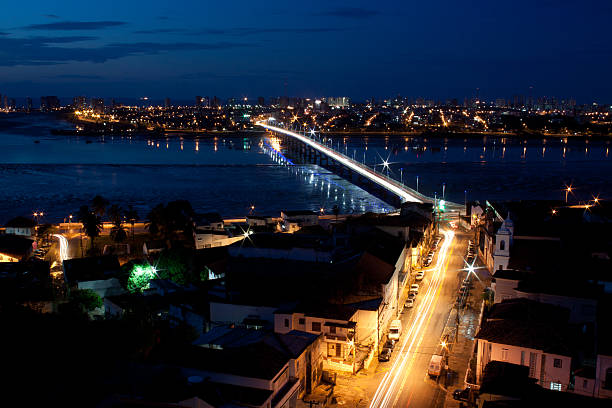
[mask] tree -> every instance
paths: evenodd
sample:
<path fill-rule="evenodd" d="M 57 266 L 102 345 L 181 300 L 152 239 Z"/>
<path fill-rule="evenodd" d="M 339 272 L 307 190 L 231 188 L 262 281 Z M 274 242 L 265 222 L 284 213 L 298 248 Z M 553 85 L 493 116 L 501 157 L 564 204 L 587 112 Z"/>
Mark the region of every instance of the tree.
<path fill-rule="evenodd" d="M 163 279 L 169 279 L 180 285 L 193 281 L 191 274 L 191 268 L 192 256 L 191 252 L 183 248 L 171 248 L 161 252 L 156 264 L 158 271 L 159 277 Z"/>
<path fill-rule="evenodd" d="M 104 216 L 105 212 L 106 212 L 106 208 L 109 204 L 109 201 L 103 197 L 99 195 L 96 195 L 92 200 L 92 208 L 94 213 L 99 215 L 100 217 Z"/>
<path fill-rule="evenodd" d="M 90 289 L 75 289 L 70 292 L 68 300 L 78 306 L 84 311 L 89 312 L 103 306 L 103 302 L 99 295 L 94 291 Z"/>
<path fill-rule="evenodd" d="M 156 268 L 148 264 L 134 264 L 130 272 L 127 282 L 127 289 L 132 293 L 141 293 L 150 286 L 150 281 L 158 277 Z"/>
<path fill-rule="evenodd" d="M 194 211 L 188 201 L 182 200 L 170 202 L 167 206 L 159 204 L 150 211 L 147 217 L 148 221 L 147 227 L 150 233 L 162 237 L 170 246 L 170 240 L 175 236 L 178 231 L 190 235 L 193 227 L 191 219 Z"/>
<path fill-rule="evenodd" d="M 101 218 L 97 215 L 90 211 L 90 209 L 86 206 L 82 206 L 79 211 L 78 214 L 79 221 L 83 224 L 83 228 L 86 235 L 90 237 L 91 241 L 91 250 L 94 246 L 94 239 L 99 236 L 102 225 Z"/>
<path fill-rule="evenodd" d="M 135 223 L 138 218 L 138 214 L 136 210 L 131 206 L 133 205 L 129 205 L 127 210 L 125 212 L 125 216 L 131 225 L 132 235 L 132 240 L 134 240 L 134 227 Z"/>
<path fill-rule="evenodd" d="M 113 204 L 108 210 L 108 214 L 113 226 L 110 232 L 111 239 L 115 242 L 124 242 L 127 238 L 127 233 L 123 225 L 122 220 L 123 209 L 117 204 Z"/>

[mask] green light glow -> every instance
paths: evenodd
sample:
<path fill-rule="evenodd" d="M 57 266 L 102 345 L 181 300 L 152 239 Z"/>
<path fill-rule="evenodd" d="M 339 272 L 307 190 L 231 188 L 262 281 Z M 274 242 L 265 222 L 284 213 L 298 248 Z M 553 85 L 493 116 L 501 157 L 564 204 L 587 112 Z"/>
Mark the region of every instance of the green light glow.
<path fill-rule="evenodd" d="M 150 265 L 134 265 L 130 274 L 127 284 L 127 288 L 131 293 L 138 292 L 142 292 L 150 287 L 150 280 L 157 278 L 157 272 L 156 268 Z"/>

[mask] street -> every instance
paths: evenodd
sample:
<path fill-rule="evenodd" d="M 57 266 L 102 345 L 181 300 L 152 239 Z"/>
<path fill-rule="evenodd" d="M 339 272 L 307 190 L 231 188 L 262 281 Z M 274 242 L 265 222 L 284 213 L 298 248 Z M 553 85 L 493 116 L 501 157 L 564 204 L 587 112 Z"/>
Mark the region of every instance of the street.
<path fill-rule="evenodd" d="M 441 354 L 442 348 L 440 341 L 441 336 L 456 298 L 460 276 L 464 267 L 463 257 L 468 239 L 466 235 L 447 230 L 441 232 L 445 238 L 437 255 L 435 267 L 426 269 L 425 277 L 421 283 L 415 306 L 402 312 L 403 334 L 394 351 L 394 356 L 390 362 L 379 364 L 375 377 L 379 385 L 370 402 L 370 407 L 405 407 L 409 406 L 422 407 L 442 407 L 446 398 L 446 390 L 434 379 L 430 379 L 426 373 L 432 354 Z M 444 384 L 444 378 L 440 378 L 440 384 Z"/>

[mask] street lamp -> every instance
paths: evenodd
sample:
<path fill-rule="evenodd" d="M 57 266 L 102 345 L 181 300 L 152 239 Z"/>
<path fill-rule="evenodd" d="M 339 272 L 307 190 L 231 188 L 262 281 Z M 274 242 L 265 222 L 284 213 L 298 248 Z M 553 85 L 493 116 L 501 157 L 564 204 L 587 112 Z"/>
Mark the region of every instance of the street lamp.
<path fill-rule="evenodd" d="M 419 188 L 419 177 L 417 174 L 416 179 L 416 191 L 418 194 Z"/>
<path fill-rule="evenodd" d="M 400 168 L 400 183 L 403 184 L 403 168 Z"/>
<path fill-rule="evenodd" d="M 571 193 L 572 189 L 572 187 L 571 186 L 567 186 L 567 188 L 565 190 L 565 201 L 567 204 L 568 200 L 568 193 Z"/>

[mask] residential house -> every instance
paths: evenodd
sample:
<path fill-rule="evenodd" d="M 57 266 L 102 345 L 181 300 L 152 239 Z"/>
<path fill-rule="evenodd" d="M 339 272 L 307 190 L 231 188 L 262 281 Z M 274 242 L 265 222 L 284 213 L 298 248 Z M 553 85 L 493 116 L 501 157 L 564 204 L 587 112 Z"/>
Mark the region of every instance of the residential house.
<path fill-rule="evenodd" d="M 281 221 L 280 225 L 282 232 L 287 232 L 291 233 L 295 232 L 301 228 L 306 226 L 310 226 L 317 225 L 319 220 L 318 213 L 310 210 L 282 210 L 281 213 Z"/>
<path fill-rule="evenodd" d="M 75 287 L 79 289 L 89 289 L 94 291 L 103 299 L 108 296 L 117 296 L 126 293 L 116 276 L 121 272 L 118 260 L 114 254 L 94 257 L 78 258 L 63 261 L 64 280 L 69 287 Z"/>
<path fill-rule="evenodd" d="M 26 236 L 4 234 L 6 235 L 0 235 L 0 262 L 16 262 L 23 261 L 29 258 L 36 246 L 36 241 L 25 237 Z"/>
<path fill-rule="evenodd" d="M 208 213 L 204 214 L 198 214 L 193 217 L 194 229 L 193 234 L 196 249 L 211 248 L 215 247 L 226 246 L 238 241 L 244 239 L 245 235 L 241 233 L 237 234 L 231 230 L 225 227 L 223 218 L 217 213 Z"/>
<path fill-rule="evenodd" d="M 275 348 L 278 353 L 289 359 L 289 378 L 296 378 L 300 384 L 297 397 L 300 398 L 311 392 L 319 382 L 323 368 L 323 350 L 321 344 L 321 334 L 295 330 L 283 333 L 279 333 L 268 330 L 252 329 L 243 326 L 228 325 L 215 327 L 195 340 L 193 344 L 202 347 L 218 350 L 231 350 L 259 343 L 267 344 Z"/>
<path fill-rule="evenodd" d="M 569 311 L 560 307 L 536 302 L 525 299 L 510 299 L 494 305 L 489 314 L 483 321 L 477 335 L 477 354 L 476 377 L 478 383 L 482 382 L 485 368 L 490 361 L 500 361 L 529 367 L 529 377 L 536 379 L 538 384 L 544 388 L 559 391 L 566 391 L 570 384 L 572 357 L 573 352 L 570 343 L 571 333 L 568 325 Z"/>
<path fill-rule="evenodd" d="M 19 216 L 8 221 L 5 226 L 6 228 L 5 233 L 12 235 L 18 235 L 27 237 L 31 237 L 36 235 L 36 228 L 37 224 L 35 221 L 25 217 Z"/>
<path fill-rule="evenodd" d="M 216 328 L 205 334 L 195 341 L 193 346 L 178 348 L 173 348 L 159 355 L 163 362 L 172 366 L 179 367 L 183 376 L 197 381 L 203 379 L 210 382 L 234 388 L 234 393 L 228 402 L 235 406 L 242 406 L 268 408 L 284 408 L 295 407 L 298 397 L 318 382 L 321 374 L 318 346 L 318 336 L 306 333 L 294 332 L 283 335 L 256 330 L 239 328 Z M 203 395 L 199 397 L 205 401 L 207 397 Z"/>

